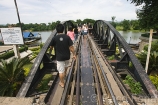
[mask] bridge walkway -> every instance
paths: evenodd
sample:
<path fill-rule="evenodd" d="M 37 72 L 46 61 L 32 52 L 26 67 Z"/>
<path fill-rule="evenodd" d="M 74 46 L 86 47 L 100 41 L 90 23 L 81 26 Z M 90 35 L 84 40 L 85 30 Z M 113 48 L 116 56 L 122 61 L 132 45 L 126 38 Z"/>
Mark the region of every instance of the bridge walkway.
<path fill-rule="evenodd" d="M 112 88 L 113 94 L 114 92 L 113 97 L 116 97 L 121 98 L 116 101 L 120 101 L 122 103 L 128 103 L 126 102 L 125 101 L 124 96 L 121 91 L 115 79 L 111 73 L 108 66 L 106 64 L 105 66 L 105 61 L 104 61 L 99 53 L 95 47 L 96 47 L 94 40 L 89 36 L 88 35 L 88 39 L 84 38 L 81 37 L 82 40 L 80 46 L 80 50 L 78 53 L 79 56 L 77 57 L 76 62 L 74 66 L 75 67 L 70 80 L 70 84 L 68 83 L 69 73 L 70 73 L 72 68 L 70 66 L 68 69 L 66 78 L 65 83 L 69 85 L 68 87 L 70 88 L 66 89 L 66 84 L 64 89 L 60 85 L 58 85 L 59 81 L 59 79 L 57 79 L 56 84 L 54 88 L 55 91 L 52 91 L 51 95 L 49 97 L 47 104 L 50 105 L 73 105 L 73 104 L 77 105 L 77 101 L 78 95 L 77 97 L 77 92 L 79 92 L 79 103 L 82 103 L 82 105 L 96 105 L 99 103 L 101 104 L 99 105 L 104 105 L 104 104 L 112 102 L 112 97 L 108 89 L 110 87 L 106 86 L 108 85 Z M 91 59 L 96 55 L 90 54 L 92 53 L 91 49 L 92 49 L 96 52 L 97 58 L 98 58 L 101 65 L 104 70 L 105 73 L 109 84 L 106 84 L 102 76 L 101 72 L 97 71 L 100 69 L 96 67 L 96 70 L 93 69 L 95 68 L 94 61 Z M 66 97 L 66 99 L 63 99 L 63 96 L 65 91 L 68 91 Z M 69 62 L 71 66 L 73 62 L 73 61 L 72 57 Z M 93 47 L 93 48 L 88 47 L 90 46 L 89 43 L 91 43 Z M 77 63 L 79 63 L 79 68 L 81 69 L 77 69 Z M 78 84 L 77 77 L 78 79 L 79 77 L 79 87 Z M 78 90 L 77 86 L 78 87 L 80 88 Z M 97 78 L 96 76 L 97 74 Z M 100 97 L 99 95 L 100 93 Z"/>
<path fill-rule="evenodd" d="M 57 33 L 55 29 L 47 40 L 40 52 L 36 58 L 35 62 L 32 67 L 28 76 L 23 83 L 16 97 L 34 97 L 37 101 L 36 105 L 44 103 L 48 105 L 78 105 L 82 104 L 84 105 L 88 104 L 99 105 L 112 105 L 110 104 L 119 105 L 117 104 L 124 105 L 138 105 L 139 103 L 143 104 L 141 101 L 140 97 L 147 98 L 157 98 L 158 92 L 150 80 L 148 76 L 144 71 L 144 69 L 135 55 L 131 49 L 126 42 L 113 26 L 109 22 L 102 20 L 97 20 L 93 25 L 93 33 L 91 37 L 89 34 L 87 40 L 80 37 L 78 41 L 75 45 L 77 56 L 77 60 L 71 59 L 70 62 L 70 66 L 68 70 L 67 75 L 65 79 L 65 83 L 66 83 L 64 88 L 59 87 L 58 83 L 59 81 L 58 77 L 58 73 L 56 70 L 56 65 L 52 58 L 48 52 L 52 39 Z M 142 93 L 137 96 L 133 95 L 130 90 L 128 86 L 123 83 L 124 77 L 129 75 L 133 78 L 135 82 L 139 82 L 142 86 Z M 53 76 L 52 79 L 49 83 L 50 87 L 44 94 L 36 90 L 42 79 L 46 75 L 52 73 Z M 66 21 L 62 23 L 66 29 L 70 26 L 74 26 L 71 21 Z M 108 58 L 112 56 L 114 58 L 111 62 Z M 65 35 L 68 32 L 65 30 L 64 31 Z"/>

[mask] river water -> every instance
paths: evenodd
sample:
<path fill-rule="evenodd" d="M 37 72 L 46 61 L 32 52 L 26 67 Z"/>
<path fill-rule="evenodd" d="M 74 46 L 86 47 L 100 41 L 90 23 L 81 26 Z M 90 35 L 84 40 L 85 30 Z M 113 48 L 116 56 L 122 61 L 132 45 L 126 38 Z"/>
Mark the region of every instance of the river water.
<path fill-rule="evenodd" d="M 139 37 L 140 37 L 142 33 L 140 32 L 135 32 L 129 31 L 127 32 L 123 31 L 119 31 L 119 32 L 123 37 L 126 41 L 127 43 L 132 44 L 138 44 L 140 41 Z M 42 39 L 42 43 L 45 43 L 49 36 L 51 35 L 52 31 L 47 31 L 43 32 L 37 32 L 41 34 Z"/>
<path fill-rule="evenodd" d="M 119 31 L 119 32 L 123 37 L 126 41 L 127 43 L 132 44 L 138 44 L 140 41 L 139 37 L 140 37 L 142 33 L 141 32 L 137 32 L 127 31 L 128 32 L 123 31 Z M 40 33 L 42 38 L 40 42 L 45 43 L 49 36 L 51 35 L 52 31 L 44 31 L 40 32 L 37 33 Z M 2 36 L 0 34 L 0 42 L 2 40 Z"/>
<path fill-rule="evenodd" d="M 123 31 L 119 31 L 120 35 L 121 34 L 128 44 L 138 44 L 141 40 L 138 38 L 140 37 L 142 33 L 141 32 L 137 32 L 127 31 L 129 32 Z"/>

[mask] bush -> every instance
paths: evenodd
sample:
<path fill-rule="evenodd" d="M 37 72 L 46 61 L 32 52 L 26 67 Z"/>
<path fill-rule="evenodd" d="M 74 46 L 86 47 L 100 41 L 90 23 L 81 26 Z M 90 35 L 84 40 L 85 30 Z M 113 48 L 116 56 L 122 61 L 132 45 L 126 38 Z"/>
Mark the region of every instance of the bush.
<path fill-rule="evenodd" d="M 5 53 L 1 55 L 0 54 L 0 59 L 4 59 L 4 60 L 9 58 L 13 56 L 14 56 L 14 52 L 12 51 L 10 51 Z"/>
<path fill-rule="evenodd" d="M 34 48 L 28 50 L 35 51 L 36 51 L 40 49 L 41 48 L 37 47 L 35 48 Z"/>
<path fill-rule="evenodd" d="M 14 56 L 14 51 L 10 51 L 5 53 L 1 55 L 0 54 L 0 59 L 4 59 L 4 60 Z M 27 45 L 26 47 L 23 47 L 19 48 L 19 52 L 22 52 L 27 50 L 28 49 Z"/>
<path fill-rule="evenodd" d="M 149 39 L 150 33 L 144 33 L 146 34 L 141 34 L 141 36 L 146 37 L 148 37 Z M 153 34 L 152 38 L 157 39 L 158 39 L 158 35 Z"/>
<path fill-rule="evenodd" d="M 23 66 L 24 72 L 25 70 L 24 75 L 27 76 L 28 75 L 32 66 L 32 63 L 31 62 Z"/>
<path fill-rule="evenodd" d="M 107 59 L 110 60 L 114 60 L 115 59 L 115 55 L 111 55 L 113 56 L 108 56 Z"/>
<path fill-rule="evenodd" d="M 40 48 L 41 50 L 44 44 L 42 42 L 40 45 Z"/>
<path fill-rule="evenodd" d="M 151 45 L 151 48 L 149 62 L 148 67 L 149 65 L 148 70 L 147 74 L 149 74 L 153 71 L 158 71 L 158 40 L 154 41 L 153 41 Z M 140 61 L 143 67 L 145 68 L 146 64 L 146 62 L 148 51 L 148 45 L 145 46 L 143 51 L 135 55 L 137 56 L 137 57 Z"/>
<path fill-rule="evenodd" d="M 4 45 L 5 44 L 1 41 L 0 40 L 0 45 Z"/>
<path fill-rule="evenodd" d="M 155 86 L 158 91 L 158 75 L 150 75 L 149 77 L 152 82 Z"/>
<path fill-rule="evenodd" d="M 142 93 L 142 88 L 140 83 L 135 81 L 130 75 L 127 75 L 124 81 L 124 83 L 129 85 L 131 92 L 138 95 L 138 94 Z"/>
<path fill-rule="evenodd" d="M 40 85 L 39 83 L 36 89 L 36 90 L 40 92 L 44 92 L 49 89 L 49 88 L 48 84 L 51 79 L 52 79 L 52 75 L 50 74 L 46 74 L 42 79 L 40 83 Z"/>

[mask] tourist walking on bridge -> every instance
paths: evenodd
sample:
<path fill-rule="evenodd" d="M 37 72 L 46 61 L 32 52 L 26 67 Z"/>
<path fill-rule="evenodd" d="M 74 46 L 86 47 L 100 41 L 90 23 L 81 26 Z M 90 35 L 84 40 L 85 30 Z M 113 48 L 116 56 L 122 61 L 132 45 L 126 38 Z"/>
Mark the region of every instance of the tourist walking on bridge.
<path fill-rule="evenodd" d="M 88 33 L 91 34 L 92 34 L 92 28 L 93 30 L 91 23 L 89 23 L 88 29 Z"/>
<path fill-rule="evenodd" d="M 77 26 L 74 27 L 75 40 L 75 42 L 78 38 L 78 34 L 79 34 Z"/>
<path fill-rule="evenodd" d="M 62 87 L 64 87 L 64 79 L 65 75 L 68 65 L 70 57 L 70 50 L 72 53 L 74 58 L 76 59 L 75 51 L 74 50 L 73 43 L 69 36 L 68 36 L 64 34 L 63 35 L 64 27 L 62 24 L 58 24 L 56 28 L 58 34 L 55 37 L 54 36 L 50 45 L 50 49 L 51 51 L 54 47 L 55 49 L 55 51 L 57 63 L 57 69 L 59 73 L 59 76 L 60 80 L 59 85 Z"/>
<path fill-rule="evenodd" d="M 82 33 L 83 31 L 82 35 L 83 33 L 83 37 L 85 37 L 85 39 L 88 32 L 88 28 L 86 24 L 84 24 L 82 28 Z"/>
<path fill-rule="evenodd" d="M 75 40 L 75 35 L 72 27 L 71 25 L 68 29 L 67 35 L 70 37 L 74 44 Z"/>

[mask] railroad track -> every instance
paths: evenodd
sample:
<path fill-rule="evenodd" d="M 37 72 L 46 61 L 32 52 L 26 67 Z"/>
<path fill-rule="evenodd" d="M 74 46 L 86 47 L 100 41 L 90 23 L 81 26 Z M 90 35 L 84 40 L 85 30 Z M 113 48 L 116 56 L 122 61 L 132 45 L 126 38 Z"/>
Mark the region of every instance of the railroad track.
<path fill-rule="evenodd" d="M 54 81 L 53 81 L 49 91 L 44 99 L 45 103 L 48 105 L 137 105 L 137 103 L 129 93 L 117 75 L 112 69 L 110 65 L 106 60 L 104 56 L 95 43 L 91 36 L 88 36 L 86 39 L 81 37 L 79 37 L 79 39 L 76 45 L 76 50 L 77 58 L 76 60 L 72 59 L 70 61 L 70 67 L 68 68 L 67 75 L 65 80 L 65 84 L 66 83 L 64 88 L 61 88 L 58 84 L 59 82 L 58 73 L 55 73 L 54 77 Z"/>

